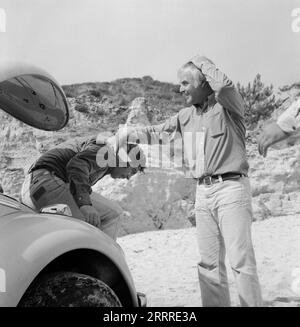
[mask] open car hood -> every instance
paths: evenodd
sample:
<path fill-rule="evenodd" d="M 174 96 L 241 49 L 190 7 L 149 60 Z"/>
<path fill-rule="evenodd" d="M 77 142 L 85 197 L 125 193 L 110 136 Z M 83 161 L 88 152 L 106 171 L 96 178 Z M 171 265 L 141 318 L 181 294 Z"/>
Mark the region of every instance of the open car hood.
<path fill-rule="evenodd" d="M 25 63 L 7 62 L 0 62 L 0 108 L 19 120 L 27 124 L 40 129 L 51 131 L 59 130 L 67 124 L 69 117 L 69 110 L 66 97 L 59 83 L 49 74 L 45 71 L 37 67 Z"/>

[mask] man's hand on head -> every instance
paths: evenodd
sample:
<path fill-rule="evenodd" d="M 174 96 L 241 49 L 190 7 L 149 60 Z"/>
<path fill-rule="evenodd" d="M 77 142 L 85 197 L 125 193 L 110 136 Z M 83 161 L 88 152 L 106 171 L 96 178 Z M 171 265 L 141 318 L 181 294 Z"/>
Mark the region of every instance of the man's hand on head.
<path fill-rule="evenodd" d="M 203 55 L 197 55 L 195 56 L 190 60 L 198 66 L 199 64 L 201 67 L 201 64 L 206 62 L 207 63 L 213 64 L 214 65 L 213 61 L 211 60 L 207 57 Z"/>
<path fill-rule="evenodd" d="M 264 126 L 264 127 L 258 138 L 257 143 L 258 141 L 258 149 L 259 153 L 265 157 L 266 157 L 268 148 L 272 145 L 282 140 L 286 139 L 286 138 L 290 135 L 286 133 L 274 122 L 273 122 Z"/>

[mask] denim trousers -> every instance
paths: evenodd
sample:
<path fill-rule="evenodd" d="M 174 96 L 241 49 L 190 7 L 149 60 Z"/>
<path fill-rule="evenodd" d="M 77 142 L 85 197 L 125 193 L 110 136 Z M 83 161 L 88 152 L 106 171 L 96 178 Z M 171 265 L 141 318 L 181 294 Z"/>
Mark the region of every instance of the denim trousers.
<path fill-rule="evenodd" d="M 220 307 L 230 306 L 230 298 L 225 260 L 225 253 L 228 257 L 229 261 L 235 280 L 241 306 L 262 306 L 261 290 L 257 273 L 255 256 L 251 236 L 251 226 L 253 218 L 251 200 L 251 190 L 249 180 L 246 176 L 235 180 L 221 181 L 208 186 L 204 185 L 197 185 L 195 209 L 197 238 L 200 255 L 200 261 L 198 264 L 198 273 L 202 302 L 202 306 L 211 306 Z"/>
<path fill-rule="evenodd" d="M 44 169 L 39 169 L 27 175 L 23 183 L 20 196 L 22 203 L 37 211 L 46 206 L 58 204 L 67 204 L 71 210 L 73 217 L 78 219 L 85 220 L 83 215 L 75 201 L 70 191 L 68 182 L 66 183 L 52 173 Z M 123 211 L 121 207 L 115 202 L 105 198 L 99 194 L 93 192 L 90 196 L 93 207 L 99 212 L 101 219 L 101 230 L 113 239 L 116 240 L 118 231 L 120 217 Z"/>

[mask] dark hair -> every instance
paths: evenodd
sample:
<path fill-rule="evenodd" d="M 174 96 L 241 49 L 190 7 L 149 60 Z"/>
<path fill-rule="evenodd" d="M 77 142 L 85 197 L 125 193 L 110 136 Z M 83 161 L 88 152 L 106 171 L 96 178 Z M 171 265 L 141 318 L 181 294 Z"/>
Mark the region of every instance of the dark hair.
<path fill-rule="evenodd" d="M 128 157 L 129 160 L 126 161 L 127 168 L 128 167 L 136 168 L 139 171 L 143 172 L 146 166 L 146 157 L 144 152 L 141 148 L 137 143 L 127 143 L 126 146 L 126 150 Z M 117 154 L 116 158 L 117 160 L 117 166 L 119 166 L 120 162 L 124 162 L 119 156 L 119 151 L 123 148 L 119 148 Z"/>

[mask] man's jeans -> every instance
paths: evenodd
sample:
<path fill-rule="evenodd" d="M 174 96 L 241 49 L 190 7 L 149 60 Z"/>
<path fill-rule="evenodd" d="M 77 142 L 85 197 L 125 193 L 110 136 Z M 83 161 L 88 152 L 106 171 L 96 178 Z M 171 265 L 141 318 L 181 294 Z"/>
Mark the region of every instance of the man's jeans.
<path fill-rule="evenodd" d="M 257 273 L 255 256 L 251 236 L 252 211 L 251 202 L 251 193 L 249 181 L 246 176 L 236 180 L 221 181 L 210 186 L 201 185 L 197 185 L 196 200 L 195 208 L 196 216 L 197 236 L 200 254 L 200 261 L 198 265 L 198 272 L 203 306 L 230 306 L 230 299 L 225 262 L 225 249 L 226 249 L 230 264 L 235 278 L 241 306 L 262 306 L 261 292 Z"/>
<path fill-rule="evenodd" d="M 22 186 L 21 195 L 21 201 L 30 207 L 35 210 L 39 210 L 43 207 L 56 204 L 66 204 L 70 207 L 73 217 L 84 220 L 84 217 L 76 203 L 70 191 L 68 184 L 45 169 L 39 169 L 27 175 Z M 117 203 L 105 198 L 98 194 L 93 192 L 90 196 L 93 207 L 101 214 L 101 230 L 115 240 L 117 239 L 118 228 L 120 216 L 123 212 L 121 208 Z"/>

